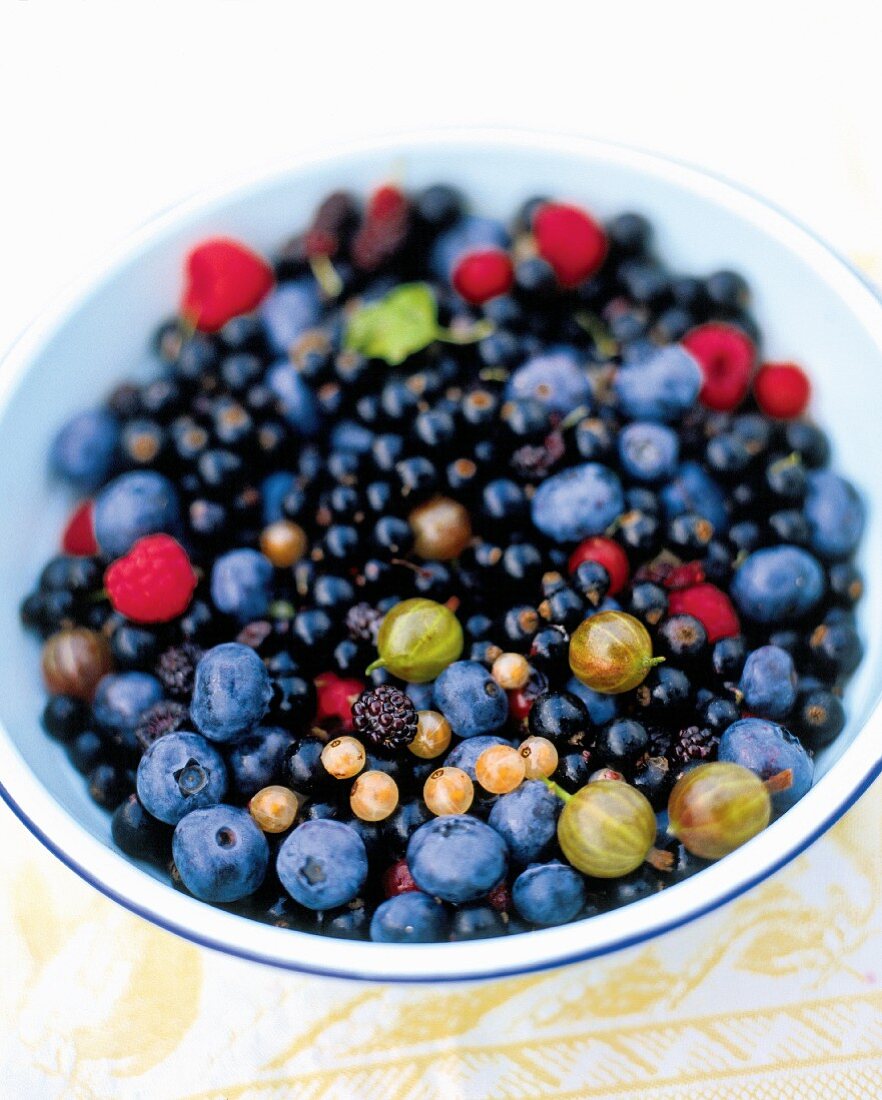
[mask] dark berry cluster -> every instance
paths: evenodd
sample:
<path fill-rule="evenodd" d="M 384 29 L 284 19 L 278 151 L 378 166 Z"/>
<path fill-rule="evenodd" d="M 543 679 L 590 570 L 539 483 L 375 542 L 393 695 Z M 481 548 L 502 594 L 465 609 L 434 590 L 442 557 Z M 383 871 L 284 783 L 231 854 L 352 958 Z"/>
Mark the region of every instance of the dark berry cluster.
<path fill-rule="evenodd" d="M 811 785 L 813 756 L 844 728 L 843 689 L 862 657 L 853 611 L 863 584 L 853 561 L 863 521 L 855 490 L 829 468 L 828 438 L 805 414 L 809 382 L 795 364 L 765 362 L 744 278 L 725 270 L 698 279 L 669 270 L 655 252 L 649 222 L 629 212 L 602 226 L 576 206 L 533 197 L 506 223 L 470 212 L 460 192 L 441 184 L 413 194 L 385 185 L 363 203 L 340 191 L 268 262 L 234 241 L 208 241 L 188 256 L 181 316 L 161 325 L 153 342 L 159 369 L 147 384 L 121 383 L 100 407 L 77 416 L 58 433 L 50 463 L 80 494 L 57 556 L 22 603 L 22 622 L 44 640 L 45 728 L 66 746 L 96 802 L 114 811 L 113 838 L 126 854 L 169 866 L 175 887 L 281 926 L 383 941 L 477 938 L 574 919 L 646 895 L 697 868 L 687 848 L 660 834 L 675 867 L 639 851 L 632 871 L 602 881 L 557 843 L 561 798 L 596 782 L 628 785 L 637 823 L 643 798 L 660 814 L 679 778 L 717 758 L 745 766 L 764 780 L 786 771 L 788 786 L 772 795 L 777 813 Z M 212 877 L 220 837 L 228 837 L 224 875 Z"/>

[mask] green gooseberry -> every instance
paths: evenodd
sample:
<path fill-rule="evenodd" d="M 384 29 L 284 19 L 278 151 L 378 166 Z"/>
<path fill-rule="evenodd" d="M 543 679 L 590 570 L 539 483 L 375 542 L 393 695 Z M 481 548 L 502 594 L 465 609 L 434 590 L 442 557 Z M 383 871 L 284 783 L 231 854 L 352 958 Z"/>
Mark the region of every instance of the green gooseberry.
<path fill-rule="evenodd" d="M 791 772 L 782 772 L 765 782 L 754 773 L 741 765 L 729 762 L 713 762 L 699 765 L 682 775 L 673 788 L 669 800 L 669 833 L 681 841 L 690 852 L 704 859 L 717 860 L 730 853 L 763 830 L 769 823 L 771 816 L 770 790 L 786 789 L 792 779 Z"/>
<path fill-rule="evenodd" d="M 595 691 L 606 694 L 618 694 L 635 688 L 644 680 L 649 670 L 665 658 L 652 656 L 652 641 L 644 625 L 634 617 L 621 611 L 609 611 L 592 615 L 581 623 L 572 635 L 569 648 L 569 661 L 572 671 L 579 680 Z"/>
<path fill-rule="evenodd" d="M 395 605 L 385 616 L 380 627 L 377 640 L 379 658 L 370 665 L 366 672 L 385 667 L 396 677 L 411 683 L 420 683 L 433 680 L 449 665 L 460 657 L 464 644 L 463 632 L 459 621 L 450 609 L 440 603 L 424 598 L 412 598 Z"/>
<path fill-rule="evenodd" d="M 652 862 L 657 825 L 655 814 L 650 803 L 642 793 L 628 783 L 618 780 L 596 780 L 589 783 L 572 796 L 558 791 L 566 802 L 558 820 L 557 835 L 563 854 L 571 865 L 584 874 L 605 879 L 621 877 L 633 871 L 648 859 Z"/>

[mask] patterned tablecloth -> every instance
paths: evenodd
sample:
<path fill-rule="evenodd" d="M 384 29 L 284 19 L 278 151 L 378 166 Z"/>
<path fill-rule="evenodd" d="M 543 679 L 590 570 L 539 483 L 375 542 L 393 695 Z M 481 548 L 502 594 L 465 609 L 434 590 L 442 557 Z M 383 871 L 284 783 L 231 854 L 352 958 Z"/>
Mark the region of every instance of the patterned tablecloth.
<path fill-rule="evenodd" d="M 882 783 L 877 783 L 841 823 L 783 872 L 724 909 L 647 945 L 553 972 L 478 985 L 407 987 L 358 984 L 295 975 L 221 956 L 163 932 L 105 899 L 53 859 L 4 808 L 0 812 L 0 937 L 3 964 L 0 982 L 0 1095 L 12 1098 L 128 1098 L 190 1100 L 375 1100 L 470 1100 L 555 1098 L 685 1100 L 874 1098 L 882 1094 Z"/>

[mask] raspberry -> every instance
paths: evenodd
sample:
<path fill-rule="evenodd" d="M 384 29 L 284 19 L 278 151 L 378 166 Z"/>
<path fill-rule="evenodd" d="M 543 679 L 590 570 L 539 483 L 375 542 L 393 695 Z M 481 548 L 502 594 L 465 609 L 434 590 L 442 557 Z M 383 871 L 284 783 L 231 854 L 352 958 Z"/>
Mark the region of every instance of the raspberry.
<path fill-rule="evenodd" d="M 388 868 L 382 876 L 382 884 L 385 898 L 390 898 L 403 893 L 415 891 L 419 889 L 412 877 L 408 866 L 405 860 L 401 859 Z"/>
<path fill-rule="evenodd" d="M 187 256 L 185 271 L 185 285 L 180 304 L 180 313 L 201 331 L 215 332 L 234 317 L 253 311 L 270 290 L 274 281 L 272 269 L 261 257 L 241 243 L 227 238 L 212 238 L 195 247 Z"/>
<path fill-rule="evenodd" d="M 195 668 L 203 654 L 202 648 L 191 642 L 185 642 L 180 645 L 171 647 L 162 653 L 155 664 L 155 674 L 169 696 L 173 698 L 188 699 L 192 693 L 194 684 Z"/>
<path fill-rule="evenodd" d="M 65 553 L 77 556 L 92 556 L 98 554 L 98 547 L 94 532 L 93 505 L 93 500 L 86 500 L 79 504 L 69 518 L 62 537 L 62 548 Z"/>
<path fill-rule="evenodd" d="M 577 207 L 560 203 L 546 203 L 539 207 L 533 217 L 533 231 L 539 255 L 551 265 L 560 284 L 565 287 L 574 287 L 595 273 L 603 263 L 607 249 L 607 242 L 604 230 L 586 213 Z"/>
<path fill-rule="evenodd" d="M 110 601 L 115 610 L 136 622 L 147 623 L 166 622 L 182 614 L 189 604 L 198 581 L 186 553 L 177 541 L 165 534 L 155 534 L 138 540 L 127 554 L 113 562 L 106 570 L 104 580 Z"/>
<path fill-rule="evenodd" d="M 356 234 L 352 244 L 352 258 L 356 267 L 365 272 L 375 271 L 396 254 L 403 244 L 408 232 L 410 216 L 410 206 L 403 192 L 397 187 L 386 185 L 374 192 L 368 204 L 365 219 Z"/>
<path fill-rule="evenodd" d="M 570 573 L 574 574 L 579 565 L 586 561 L 596 561 L 606 569 L 610 579 L 609 595 L 613 596 L 624 588 L 629 579 L 630 569 L 627 557 L 621 546 L 612 539 L 602 536 L 594 536 L 586 539 L 576 547 L 570 556 L 568 566 Z"/>
<path fill-rule="evenodd" d="M 711 322 L 692 329 L 683 337 L 682 344 L 699 363 L 705 379 L 698 398 L 705 407 L 719 411 L 728 411 L 737 407 L 743 400 L 747 393 L 756 358 L 756 347 L 746 334 L 734 326 L 720 322 Z"/>
<path fill-rule="evenodd" d="M 663 580 L 664 586 L 670 590 L 678 590 L 697 586 L 705 581 L 705 573 L 700 562 L 692 561 L 672 568 Z"/>
<path fill-rule="evenodd" d="M 371 690 L 364 691 L 353 704 L 352 711 L 356 729 L 373 745 L 382 751 L 391 752 L 404 747 L 414 740 L 418 727 L 417 713 L 411 699 L 400 689 L 388 684 L 383 684 Z"/>
<path fill-rule="evenodd" d="M 720 738 L 718 734 L 709 729 L 696 726 L 690 726 L 673 737 L 671 747 L 668 754 L 674 768 L 681 768 L 692 762 L 705 761 L 715 757 L 719 744 Z"/>
<path fill-rule="evenodd" d="M 763 413 L 776 419 L 789 420 L 800 416 L 804 411 L 809 401 L 811 393 L 810 382 L 800 367 L 792 363 L 766 363 L 759 370 L 754 380 L 753 389 L 757 403 Z"/>
<path fill-rule="evenodd" d="M 487 249 L 467 253 L 457 262 L 452 278 L 454 288 L 464 300 L 474 305 L 481 305 L 493 298 L 506 293 L 510 290 L 513 282 L 513 268 L 509 255 L 500 249 Z"/>
<path fill-rule="evenodd" d="M 326 672 L 316 677 L 314 681 L 317 693 L 317 708 L 315 720 L 319 724 L 326 723 L 341 724 L 348 728 L 353 726 L 353 705 L 364 690 L 364 683 L 355 679 L 344 679 L 331 672 Z"/>
<path fill-rule="evenodd" d="M 714 643 L 722 638 L 735 636 L 740 633 L 740 622 L 732 604 L 727 595 L 714 585 L 709 583 L 701 583 L 688 588 L 670 591 L 668 611 L 670 616 L 681 615 L 690 615 L 699 620 L 705 628 L 710 644 Z"/>

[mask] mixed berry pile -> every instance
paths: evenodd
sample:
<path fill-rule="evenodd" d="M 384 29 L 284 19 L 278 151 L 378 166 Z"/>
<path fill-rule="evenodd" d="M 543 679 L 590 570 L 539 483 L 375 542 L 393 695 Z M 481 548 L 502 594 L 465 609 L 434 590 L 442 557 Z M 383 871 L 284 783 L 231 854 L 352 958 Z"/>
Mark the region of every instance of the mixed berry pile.
<path fill-rule="evenodd" d="M 113 812 L 112 837 L 126 855 L 164 867 L 177 889 L 276 926 L 389 942 L 459 941 L 567 922 L 649 895 L 733 850 L 800 798 L 812 783 L 813 755 L 843 729 L 842 689 L 862 658 L 853 612 L 862 584 L 852 560 L 864 522 L 856 490 L 829 468 L 828 438 L 806 415 L 810 382 L 797 364 L 764 362 L 744 279 L 726 270 L 699 279 L 670 272 L 653 252 L 651 225 L 631 212 L 602 225 L 579 207 L 541 197 L 527 202 L 508 224 L 469 212 L 462 194 L 441 184 L 411 195 L 390 184 L 366 200 L 335 192 L 270 262 L 235 240 L 208 239 L 187 256 L 180 313 L 156 333 L 157 375 L 145 384 L 126 383 L 61 428 L 51 452 L 51 468 L 79 494 L 56 556 L 22 604 L 22 622 L 42 637 L 46 732 L 63 743 L 97 803 Z"/>

